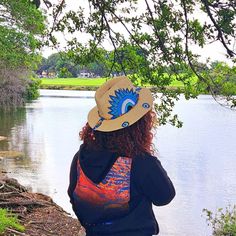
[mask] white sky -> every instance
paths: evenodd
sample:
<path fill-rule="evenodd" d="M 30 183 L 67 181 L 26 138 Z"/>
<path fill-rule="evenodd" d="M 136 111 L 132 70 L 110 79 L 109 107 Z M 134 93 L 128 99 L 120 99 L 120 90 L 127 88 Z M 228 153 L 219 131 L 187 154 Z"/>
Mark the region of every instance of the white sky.
<path fill-rule="evenodd" d="M 208 45 L 203 48 L 204 49 L 194 46 L 192 48 L 190 44 L 191 49 L 198 54 L 201 55 L 201 61 L 205 61 L 206 58 L 210 57 L 210 59 L 214 61 L 214 60 L 225 61 L 229 62 L 226 58 L 225 53 L 226 55 L 226 51 L 220 42 L 216 42 Z M 88 2 L 83 0 L 79 1 L 80 0 L 66 0 L 67 5 L 66 10 L 75 10 L 79 5 L 85 8 L 85 13 L 88 12 Z M 61 51 L 66 44 L 64 39 L 72 36 L 66 34 L 58 33 L 58 41 L 59 41 L 61 45 L 59 48 Z M 43 56 L 47 57 L 53 53 L 57 52 L 57 50 L 53 50 L 50 48 L 44 48 L 42 52 Z M 76 34 L 76 36 L 80 38 L 81 42 L 86 42 L 86 40 L 90 37 L 84 34 Z M 197 16 L 200 20 L 201 21 L 205 20 L 205 17 L 200 12 L 196 10 L 196 12 L 194 16 Z M 104 46 L 109 50 L 113 49 L 111 43 L 105 41 Z M 139 7 L 140 10 L 145 9 L 144 2 L 143 0 L 140 0 Z M 121 26 L 114 26 L 115 31 L 116 29 L 120 30 Z M 53 0 L 50 2 L 55 3 L 59 2 L 57 1 L 59 0 Z"/>

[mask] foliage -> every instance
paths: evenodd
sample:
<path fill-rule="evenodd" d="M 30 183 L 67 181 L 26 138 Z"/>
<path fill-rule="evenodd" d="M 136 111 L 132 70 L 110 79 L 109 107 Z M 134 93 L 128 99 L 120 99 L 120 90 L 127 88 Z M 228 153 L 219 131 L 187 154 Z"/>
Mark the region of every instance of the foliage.
<path fill-rule="evenodd" d="M 60 68 L 60 70 L 58 74 L 58 77 L 61 78 L 68 78 L 72 77 L 72 73 L 65 67 L 61 67 L 63 68 Z"/>
<path fill-rule="evenodd" d="M 36 69 L 37 65 L 41 58 L 38 51 L 42 45 L 43 41 L 43 37 L 45 30 L 45 18 L 40 10 L 36 9 L 35 5 L 28 0 L 2 0 L 0 3 L 0 77 L 0 87 L 1 91 L 0 100 L 0 106 L 10 107 L 22 105 L 24 101 L 24 96 L 28 82 L 27 79 L 32 69 Z"/>
<path fill-rule="evenodd" d="M 213 236 L 236 236 L 236 205 L 232 206 L 228 206 L 224 211 L 222 208 L 219 208 L 215 214 L 214 214 L 210 211 L 206 209 L 203 209 L 203 211 L 206 215 L 206 219 L 208 223 L 208 225 L 211 225 L 212 227 L 213 232 Z"/>
<path fill-rule="evenodd" d="M 234 66 L 230 67 L 229 65 L 224 62 L 215 61 L 213 62 L 212 62 L 210 66 L 205 68 L 201 71 L 201 75 L 204 77 L 209 79 L 209 84 L 207 84 L 202 81 L 201 80 L 198 84 L 199 88 L 199 91 L 205 91 L 209 93 L 209 92 L 213 91 L 216 96 L 222 94 L 224 94 L 226 100 L 230 100 L 231 96 L 236 94 L 235 92 L 236 90 L 236 66 Z M 232 104 L 229 106 L 233 107 L 236 100 L 232 100 Z"/>
<path fill-rule="evenodd" d="M 37 70 L 37 74 L 42 74 L 43 71 L 52 72 L 53 72 L 57 69 L 55 69 L 60 58 L 60 54 L 58 53 L 56 53 L 51 55 L 47 58 L 42 58 L 42 60 L 40 64 L 38 66 Z"/>
<path fill-rule="evenodd" d="M 36 78 L 34 78 L 32 77 L 29 81 L 26 88 L 25 94 L 24 96 L 27 101 L 34 100 L 38 98 L 40 94 L 39 95 L 39 90 L 41 82 L 41 80 Z"/>
<path fill-rule="evenodd" d="M 185 95 L 187 99 L 196 97 L 201 91 L 203 84 L 219 103 L 218 95 L 226 95 L 229 107 L 233 105 L 234 98 L 228 89 L 227 93 L 221 84 L 216 79 L 213 84 L 212 78 L 205 73 L 199 63 L 199 55 L 193 52 L 191 48 L 202 48 L 211 42 L 218 41 L 222 44 L 230 60 L 235 61 L 235 52 L 233 47 L 235 38 L 235 31 L 236 5 L 235 1 L 201 0 L 194 1 L 190 0 L 146 0 L 142 1 L 134 0 L 111 0 L 101 1 L 93 0 L 83 1 L 83 7 L 77 1 L 73 6 L 73 10 L 66 8 L 67 0 L 63 0 L 51 10 L 54 20 L 50 34 L 51 43 L 57 44 L 56 35 L 60 31 L 67 35 L 67 52 L 81 63 L 91 63 L 91 59 L 104 62 L 106 66 L 109 65 L 108 75 L 121 71 L 125 74 L 130 74 L 133 80 L 143 84 L 148 83 L 155 86 L 162 93 L 157 95 L 160 102 L 156 105 L 162 125 L 168 122 L 175 124 L 180 124 L 176 115 L 171 116 L 175 101 L 179 99 L 180 90 L 170 91 L 165 88 L 172 83 L 171 75 L 175 75 L 176 79 L 183 82 Z M 198 79 L 194 85 L 190 85 L 189 78 L 193 73 Z M 101 49 L 108 50 L 108 45 L 112 45 L 112 49 L 108 55 L 101 53 Z M 81 40 L 81 32 L 89 38 L 84 44 Z M 183 75 L 179 76 L 179 71 L 189 71 Z M 167 69 L 169 77 L 165 75 Z"/>
<path fill-rule="evenodd" d="M 40 11 L 36 9 L 36 7 L 27 0 L 19 0 L 21 1 L 13 0 L 2 0 L 0 4 L 0 45 L 1 49 L 0 54 L 0 59 L 12 66 L 22 66 L 31 68 L 39 61 L 40 57 L 38 56 L 37 49 L 39 49 L 42 44 L 41 40 L 41 36 L 45 29 L 44 21 L 44 17 Z"/>
<path fill-rule="evenodd" d="M 232 90 L 235 90 L 236 86 L 236 66 L 231 67 L 225 63 L 222 62 L 218 62 L 212 70 L 210 76 L 215 79 L 220 86 L 224 94 L 229 96 L 232 94 Z"/>
<path fill-rule="evenodd" d="M 21 232 L 22 232 L 26 229 L 21 225 L 20 225 L 18 220 L 14 214 L 8 212 L 6 209 L 1 209 L 0 207 L 0 233 L 4 233 L 4 231 L 8 228 L 12 228 L 17 230 Z"/>
<path fill-rule="evenodd" d="M 99 76 L 104 76 L 108 71 L 105 62 L 98 61 L 94 60 L 91 59 L 89 63 L 85 63 L 81 60 L 80 62 L 78 57 L 77 59 L 73 58 L 75 57 L 70 54 L 72 53 L 59 52 L 61 53 L 55 53 L 51 55 L 47 58 L 43 58 L 43 59 L 37 70 L 37 74 L 42 74 L 43 70 L 49 73 L 52 72 L 58 74 L 58 77 L 62 78 L 77 77 L 82 70 L 85 70 L 95 74 Z M 109 53 L 107 52 L 103 51 L 105 52 L 103 53 Z"/>

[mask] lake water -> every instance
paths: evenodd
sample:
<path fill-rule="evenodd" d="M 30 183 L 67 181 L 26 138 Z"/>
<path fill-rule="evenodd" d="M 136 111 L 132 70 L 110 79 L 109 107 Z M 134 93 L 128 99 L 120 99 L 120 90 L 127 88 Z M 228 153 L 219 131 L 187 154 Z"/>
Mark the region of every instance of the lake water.
<path fill-rule="evenodd" d="M 198 100 L 186 101 L 183 97 L 177 104 L 175 110 L 185 125 L 180 129 L 168 125 L 159 128 L 155 140 L 155 144 L 159 152 L 159 158 L 173 181 L 177 192 L 176 198 L 167 206 L 154 208 L 157 219 L 160 225 L 160 236 L 205 236 L 210 235 L 210 229 L 207 225 L 201 209 L 206 208 L 214 211 L 218 208 L 236 203 L 236 112 L 224 108 L 215 103 L 211 96 L 200 96 Z M 7 114 L 0 114 L 0 135 L 8 137 L 8 141 L 0 141 L 0 150 L 15 150 L 24 152 L 25 156 L 21 159 L 8 159 L 0 160 L 0 169 L 5 169 L 11 177 L 17 178 L 19 182 L 32 188 L 32 190 L 50 195 L 53 199 L 67 211 L 72 212 L 66 192 L 68 184 L 68 177 L 71 160 L 78 149 L 80 144 L 78 134 L 81 128 L 85 124 L 88 111 L 95 105 L 93 98 L 95 92 L 69 91 L 52 91 L 42 90 L 40 98 L 31 104 L 27 104 L 26 108 Z"/>

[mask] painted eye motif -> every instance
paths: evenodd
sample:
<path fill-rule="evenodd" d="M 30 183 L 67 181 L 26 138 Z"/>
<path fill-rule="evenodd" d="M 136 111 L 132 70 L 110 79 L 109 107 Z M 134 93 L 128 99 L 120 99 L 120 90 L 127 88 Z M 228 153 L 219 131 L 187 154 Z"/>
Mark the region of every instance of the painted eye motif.
<path fill-rule="evenodd" d="M 125 121 L 127 122 L 123 122 L 122 124 L 122 128 L 123 126 L 124 128 L 129 126 L 129 122 Z"/>
<path fill-rule="evenodd" d="M 110 94 L 110 98 L 111 100 L 109 102 L 111 106 L 109 108 L 110 111 L 108 112 L 111 116 L 112 114 L 112 119 L 114 119 L 128 112 L 133 107 L 137 104 L 138 100 L 138 93 L 132 89 L 119 89 L 115 91 L 115 96 L 111 95 Z"/>
<path fill-rule="evenodd" d="M 135 102 L 131 99 L 126 99 L 123 103 L 121 108 L 121 112 L 122 114 L 126 113 L 130 110 L 131 110 L 134 105 L 135 107 Z"/>
<path fill-rule="evenodd" d="M 142 107 L 147 109 L 151 107 L 150 106 L 148 103 L 144 103 L 143 102 Z"/>

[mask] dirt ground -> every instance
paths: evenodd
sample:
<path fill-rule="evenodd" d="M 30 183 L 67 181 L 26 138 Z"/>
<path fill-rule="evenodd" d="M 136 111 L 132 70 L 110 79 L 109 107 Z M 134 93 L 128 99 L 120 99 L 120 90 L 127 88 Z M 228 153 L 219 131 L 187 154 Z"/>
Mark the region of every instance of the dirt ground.
<path fill-rule="evenodd" d="M 59 206 L 53 202 L 51 198 L 45 195 L 38 193 L 33 193 L 29 192 L 26 188 L 18 183 L 17 180 L 8 178 L 0 175 L 0 208 L 6 208 L 17 214 L 20 222 L 26 229 L 24 233 L 19 232 L 13 229 L 8 229 L 2 236 L 14 236 L 18 235 L 23 236 L 80 236 L 81 234 L 79 232 L 81 227 L 79 221 L 71 217 Z"/>

